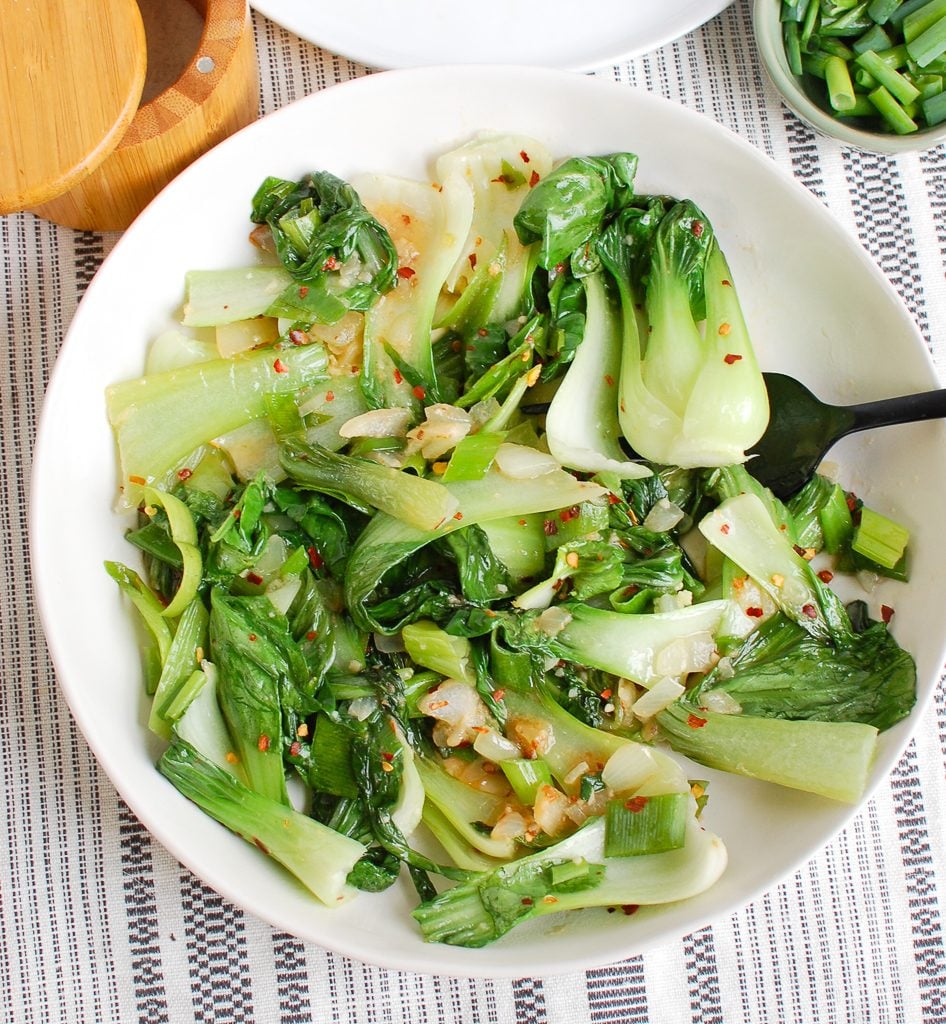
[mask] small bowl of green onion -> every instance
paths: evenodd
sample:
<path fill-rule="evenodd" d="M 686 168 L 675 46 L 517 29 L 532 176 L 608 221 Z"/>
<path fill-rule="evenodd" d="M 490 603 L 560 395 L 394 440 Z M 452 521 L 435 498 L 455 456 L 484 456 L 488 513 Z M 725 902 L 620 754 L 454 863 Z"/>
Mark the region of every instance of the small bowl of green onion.
<path fill-rule="evenodd" d="M 946 0 L 755 0 L 754 23 L 757 44 L 766 70 L 786 105 L 815 129 L 847 146 L 876 152 L 893 153 L 928 149 L 946 140 Z"/>

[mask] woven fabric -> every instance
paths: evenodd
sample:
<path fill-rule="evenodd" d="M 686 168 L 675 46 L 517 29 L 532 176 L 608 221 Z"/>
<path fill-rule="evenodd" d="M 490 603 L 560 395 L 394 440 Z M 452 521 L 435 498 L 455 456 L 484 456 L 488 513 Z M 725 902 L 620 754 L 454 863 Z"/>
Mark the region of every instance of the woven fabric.
<path fill-rule="evenodd" d="M 0 218 L 0 331 L 5 339 L 0 376 L 0 666 L 0 777 L 5 837 L 0 847 L 0 1022 L 115 1022 L 424 1022 L 428 1024 L 632 1024 L 790 1024 L 933 1024 L 946 1021 L 946 944 L 941 909 L 946 898 L 946 707 L 942 687 L 896 770 L 853 824 L 792 877 L 727 919 L 626 962 L 577 975 L 512 981 L 447 979 L 374 969 L 279 933 L 232 906 L 185 871 L 144 831 L 92 758 L 59 693 L 32 603 L 25 520 L 32 447 L 46 380 L 77 303 L 116 236 L 64 230 L 25 213 Z M 927 340 L 942 379 L 946 382 L 946 176 L 946 150 L 894 158 L 847 152 L 815 135 L 780 105 L 753 52 L 748 0 L 742 0 L 696 32 L 653 53 L 598 74 L 654 91 L 717 119 L 771 156 L 823 201 L 846 229 L 858 236 L 902 297 Z M 262 112 L 368 71 L 320 50 L 256 15 Z"/>

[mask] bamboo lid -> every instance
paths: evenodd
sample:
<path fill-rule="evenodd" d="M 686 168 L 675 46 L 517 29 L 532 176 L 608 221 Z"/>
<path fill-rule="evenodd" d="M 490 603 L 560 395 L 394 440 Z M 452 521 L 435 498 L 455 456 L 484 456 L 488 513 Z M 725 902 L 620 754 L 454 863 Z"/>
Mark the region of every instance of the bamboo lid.
<path fill-rule="evenodd" d="M 6 0 L 0 34 L 0 214 L 14 212 L 46 202 L 62 194 L 89 175 L 119 144 L 137 111 L 146 73 L 146 39 L 137 0 Z"/>

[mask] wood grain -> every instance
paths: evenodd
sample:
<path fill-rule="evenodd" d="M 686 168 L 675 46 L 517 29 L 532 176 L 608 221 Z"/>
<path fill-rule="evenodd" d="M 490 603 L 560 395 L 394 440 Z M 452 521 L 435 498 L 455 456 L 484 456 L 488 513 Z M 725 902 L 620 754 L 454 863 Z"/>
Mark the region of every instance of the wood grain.
<path fill-rule="evenodd" d="M 205 21 L 198 49 L 177 82 L 137 110 L 118 146 L 97 169 L 67 193 L 34 208 L 35 213 L 68 227 L 99 230 L 123 230 L 164 186 L 198 156 L 256 118 L 259 100 L 258 67 L 247 0 L 189 0 Z"/>
<path fill-rule="evenodd" d="M 18 211 L 61 194 L 88 174 L 105 159 L 125 133 L 136 113 L 145 77 L 146 44 L 140 11 L 134 0 L 5 0 L 0 18 L 0 214 Z"/>

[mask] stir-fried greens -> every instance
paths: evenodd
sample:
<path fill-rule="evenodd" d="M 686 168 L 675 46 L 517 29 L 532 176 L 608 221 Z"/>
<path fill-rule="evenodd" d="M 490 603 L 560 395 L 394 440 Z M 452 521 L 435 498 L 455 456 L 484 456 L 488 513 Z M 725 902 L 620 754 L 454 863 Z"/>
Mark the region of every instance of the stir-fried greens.
<path fill-rule="evenodd" d="M 151 729 L 168 743 L 157 768 L 200 808 L 275 858 L 326 904 L 390 886 L 403 871 L 418 890 L 417 923 L 425 939 L 478 947 L 530 917 L 571 908 L 675 902 L 711 887 L 726 867 L 725 845 L 701 820 L 708 789 L 692 762 L 851 802 L 865 789 L 878 733 L 908 715 L 915 698 L 915 665 L 862 601 L 845 607 L 829 585 L 835 570 L 906 578 L 906 531 L 820 476 L 785 505 L 760 486 L 742 464 L 768 422 L 767 397 L 728 265 L 710 221 L 691 200 L 636 193 L 633 154 L 572 158 L 557 165 L 534 139 L 484 136 L 440 158 L 435 184 L 372 176 L 347 183 L 321 171 L 296 182 L 267 178 L 252 201 L 257 266 L 188 273 L 183 327 L 156 340 L 142 378 L 110 387 L 106 402 L 122 459 L 122 508 L 138 512 L 127 538 L 141 554 L 142 573 L 115 562 L 106 567 L 140 615 Z"/>

